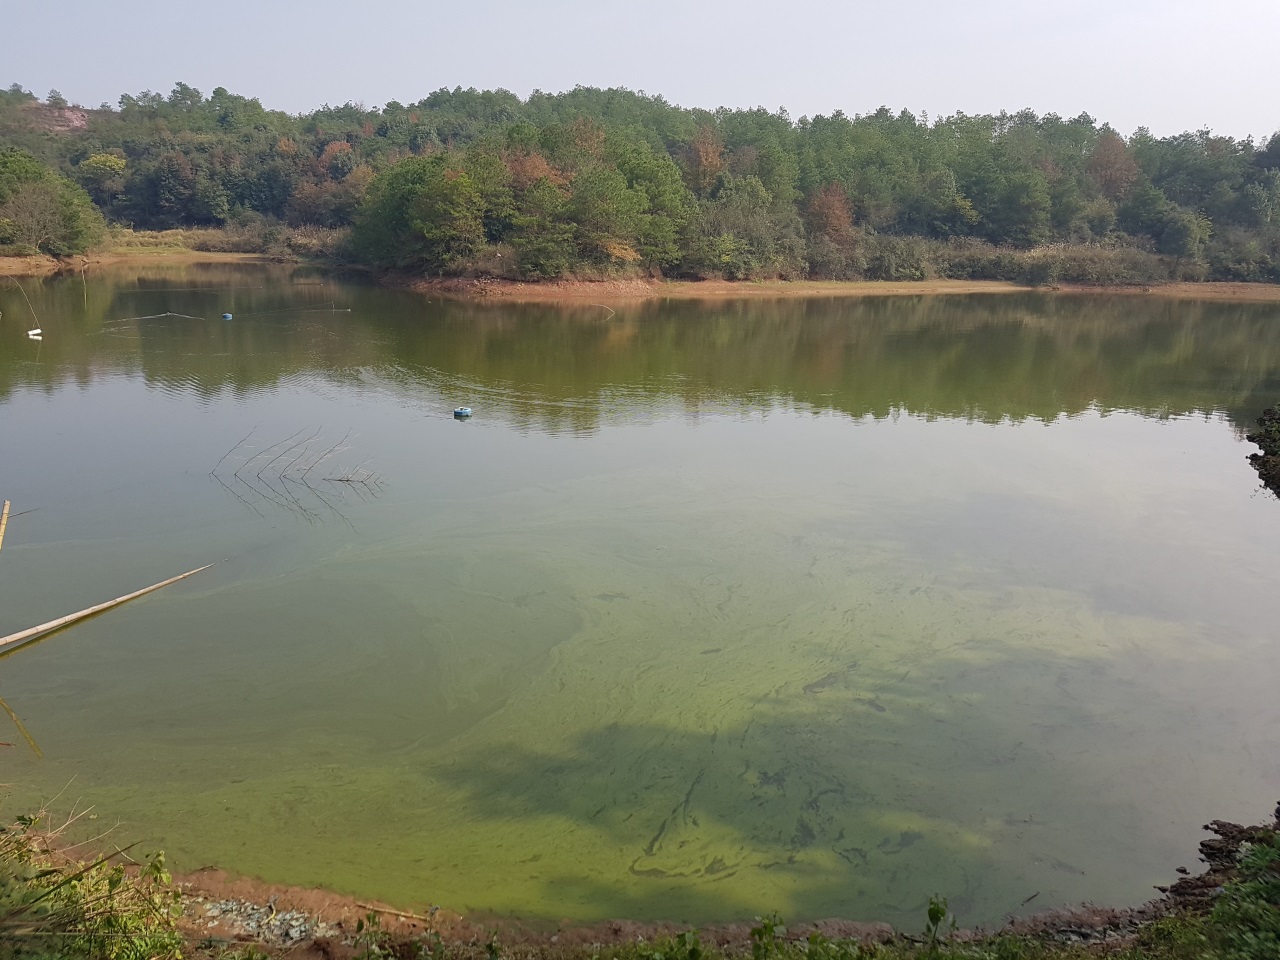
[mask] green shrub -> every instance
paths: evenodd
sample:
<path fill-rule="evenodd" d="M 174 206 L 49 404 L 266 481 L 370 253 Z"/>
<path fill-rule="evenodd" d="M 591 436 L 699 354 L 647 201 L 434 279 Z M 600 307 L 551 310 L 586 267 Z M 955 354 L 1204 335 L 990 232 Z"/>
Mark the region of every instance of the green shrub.
<path fill-rule="evenodd" d="M 1253 844 L 1241 861 L 1239 878 L 1226 886 L 1211 915 L 1209 938 L 1218 949 L 1223 960 L 1274 960 L 1280 956 L 1280 843 L 1273 833 L 1268 839 Z"/>
<path fill-rule="evenodd" d="M 70 960 L 158 960 L 178 957 L 181 940 L 173 924 L 180 909 L 178 892 L 172 888 L 162 854 L 155 854 L 132 874 L 108 857 L 83 864 L 56 853 L 47 834 L 37 833 L 40 817 L 24 817 L 0 829 L 0 960 L 32 960 L 55 957 Z"/>
<path fill-rule="evenodd" d="M 59 257 L 86 252 L 100 242 L 105 232 L 104 218 L 88 195 L 80 186 L 44 167 L 31 155 L 13 148 L 0 150 L 0 246 L 31 250 Z"/>
<path fill-rule="evenodd" d="M 889 281 L 917 281 L 929 279 L 934 274 L 930 243 L 919 238 L 882 235 L 872 235 L 867 238 L 865 246 L 864 272 L 867 279 Z"/>

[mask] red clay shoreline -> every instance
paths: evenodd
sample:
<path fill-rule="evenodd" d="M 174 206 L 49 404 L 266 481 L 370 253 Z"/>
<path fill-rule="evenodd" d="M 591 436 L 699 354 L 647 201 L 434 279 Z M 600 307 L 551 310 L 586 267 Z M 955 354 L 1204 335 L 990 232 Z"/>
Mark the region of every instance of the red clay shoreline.
<path fill-rule="evenodd" d="M 442 942 L 472 947 L 498 940 L 506 948 L 517 946 L 541 957 L 553 950 L 557 955 L 580 956 L 588 949 L 671 937 L 691 928 L 686 923 L 616 920 L 593 923 L 529 923 L 508 917 L 464 916 L 434 907 L 404 910 L 327 891 L 270 884 L 210 868 L 174 878 L 185 898 L 184 927 L 189 935 L 247 939 L 217 916 L 212 922 L 200 916 L 201 904 L 269 904 L 272 912 L 297 911 L 324 923 L 324 934 L 294 944 L 289 951 L 306 947 L 301 957 L 333 957 L 356 930 L 358 920 L 377 913 L 382 930 L 400 937 L 438 936 Z M 1026 917 L 1008 917 L 999 927 L 957 932 L 958 940 L 978 940 L 1000 933 L 1062 941 L 1123 944 L 1154 920 L 1183 911 L 1208 911 L 1222 886 L 1237 874 L 1240 852 L 1247 844 L 1273 837 L 1280 826 L 1280 808 L 1275 821 L 1251 827 L 1216 819 L 1203 827 L 1211 836 L 1199 843 L 1199 855 L 1206 868 L 1197 875 L 1180 866 L 1176 882 L 1155 888 L 1161 896 L 1137 907 L 1116 909 L 1086 904 L 1074 907 L 1049 909 Z M 905 936 L 886 923 L 829 919 L 788 926 L 787 938 L 803 940 L 815 932 L 831 939 L 883 943 Z M 753 922 L 702 925 L 698 930 L 701 940 L 730 950 L 749 947 Z"/>
<path fill-rule="evenodd" d="M 425 936 L 462 950 L 460 956 L 489 957 L 488 944 L 501 943 L 502 955 L 522 960 L 584 957 L 603 948 L 672 937 L 690 928 L 687 923 L 614 920 L 596 923 L 529 924 L 511 917 L 465 917 L 431 906 L 415 912 L 325 891 L 269 884 L 208 868 L 174 878 L 183 895 L 184 914 L 179 926 L 192 941 L 253 943 L 268 950 L 267 956 L 285 956 L 308 960 L 344 960 L 355 955 L 353 942 L 359 920 L 376 913 L 381 930 L 403 942 L 419 941 Z M 1179 879 L 1167 886 L 1156 886 L 1161 896 L 1137 907 L 1114 909 L 1085 904 L 1071 908 L 1051 909 L 1022 918 L 1009 917 L 997 928 L 956 931 L 955 940 L 974 942 L 999 934 L 1011 934 L 1059 944 L 1090 944 L 1107 953 L 1131 943 L 1143 927 L 1159 919 L 1185 911 L 1208 912 L 1222 886 L 1237 875 L 1240 853 L 1250 843 L 1274 837 L 1280 825 L 1280 808 L 1275 821 L 1251 827 L 1216 819 L 1203 827 L 1212 835 L 1199 844 L 1200 859 L 1207 867 L 1197 875 L 1179 866 Z M 855 940 L 867 945 L 912 938 L 886 924 L 832 919 L 787 926 L 786 939 L 804 941 L 813 932 L 834 940 Z M 246 911 L 275 918 L 279 913 L 310 918 L 310 928 L 297 939 L 263 939 L 233 922 Z M 754 922 L 705 925 L 697 929 L 701 940 L 732 954 L 748 954 Z"/>
<path fill-rule="evenodd" d="M 664 299 L 710 301 L 862 297 L 1042 293 L 1137 296 L 1239 302 L 1280 302 L 1280 284 L 1220 283 L 1169 283 L 1161 285 L 1098 286 L 1062 285 L 1031 287 L 1004 281 L 984 280 L 864 281 L 750 281 L 635 279 L 607 280 L 559 280 L 534 283 L 493 278 L 423 278 L 389 273 L 378 278 L 383 284 L 457 300 L 520 303 L 577 303 L 606 301 L 597 305 Z"/>
<path fill-rule="evenodd" d="M 298 911 L 324 924 L 329 936 L 314 937 L 315 941 L 348 939 L 356 933 L 358 922 L 372 913 L 379 915 L 381 930 L 406 939 L 432 933 L 452 945 L 484 944 L 495 938 L 504 945 L 569 953 L 593 948 L 669 938 L 695 927 L 678 921 L 638 921 L 619 919 L 594 922 L 525 920 L 518 917 L 481 914 L 466 916 L 433 906 L 407 910 L 326 890 L 267 883 L 211 867 L 192 873 L 173 877 L 184 899 L 183 931 L 193 936 L 246 941 L 252 939 L 225 914 L 210 922 L 201 915 L 202 905 L 232 901 L 248 906 L 269 905 L 275 912 Z M 975 939 L 997 932 L 1036 936 L 1067 928 L 1088 932 L 1100 939 L 1114 939 L 1132 934 L 1142 925 L 1170 911 L 1172 902 L 1163 898 L 1132 908 L 1107 908 L 1086 904 L 1069 908 L 1049 909 L 1024 918 L 1012 918 L 995 928 L 964 931 L 960 936 Z M 858 941 L 865 944 L 888 942 L 903 934 L 887 923 L 831 918 L 787 925 L 788 937 L 804 941 L 813 931 L 831 939 Z M 755 921 L 702 924 L 696 927 L 702 941 L 727 948 L 748 948 Z M 322 955 L 329 956 L 334 944 L 329 943 Z M 313 956 L 308 951 L 290 955 Z"/>
<path fill-rule="evenodd" d="M 433 906 L 409 910 L 322 890 L 271 884 L 210 868 L 174 878 L 183 895 L 184 913 L 179 927 L 193 940 L 209 939 L 254 944 L 301 959 L 351 957 L 360 920 L 377 913 L 380 930 L 401 941 L 435 936 L 443 943 L 485 956 L 485 945 L 497 940 L 506 956 L 529 958 L 579 958 L 609 947 L 671 938 L 696 927 L 673 921 L 526 921 L 516 917 L 481 915 L 464 916 Z M 960 941 L 978 941 L 1001 933 L 1051 941 L 1105 944 L 1114 947 L 1130 942 L 1143 927 L 1164 916 L 1202 905 L 1234 870 L 1234 861 L 1210 859 L 1204 874 L 1182 877 L 1169 887 L 1157 887 L 1162 896 L 1132 908 L 1108 908 L 1091 904 L 1047 909 L 1028 916 L 1012 917 L 993 927 L 958 930 L 953 936 Z M 882 945 L 911 935 L 886 923 L 833 919 L 787 924 L 786 939 L 804 941 L 814 932 L 830 939 Z M 209 919 L 210 907 L 226 909 L 228 904 L 242 905 L 246 912 L 302 913 L 319 924 L 294 942 L 266 939 L 237 923 L 234 910 Z M 696 928 L 701 942 L 744 955 L 750 950 L 753 921 L 701 925 Z M 1222 823 L 1228 833 L 1261 829 Z"/>
<path fill-rule="evenodd" d="M 998 280 L 845 281 L 787 280 L 753 281 L 703 280 L 672 280 L 657 278 L 600 279 L 590 280 L 569 279 L 535 282 L 485 277 L 432 278 L 402 273 L 377 273 L 352 265 L 301 260 L 287 260 L 262 254 L 205 252 L 173 248 L 124 249 L 63 259 L 44 256 L 0 257 L 0 277 L 42 277 L 68 272 L 90 273 L 117 267 L 128 267 L 250 263 L 285 263 L 312 266 L 370 277 L 378 284 L 451 299 L 498 303 L 562 303 L 604 305 L 666 299 L 706 301 L 997 294 L 1038 292 L 1073 295 L 1141 296 L 1204 301 L 1280 303 L 1280 284 L 1225 282 L 1176 282 L 1148 285 L 1089 286 L 1068 284 L 1034 287 Z"/>

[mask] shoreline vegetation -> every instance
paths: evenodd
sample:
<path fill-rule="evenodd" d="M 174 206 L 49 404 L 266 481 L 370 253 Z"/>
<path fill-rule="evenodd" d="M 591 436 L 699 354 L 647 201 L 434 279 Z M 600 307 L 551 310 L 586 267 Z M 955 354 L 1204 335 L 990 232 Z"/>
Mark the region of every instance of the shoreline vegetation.
<path fill-rule="evenodd" d="M 919 933 L 897 931 L 884 923 L 826 920 L 788 927 L 775 915 L 696 929 L 677 923 L 639 923 L 620 920 L 591 924 L 527 924 L 512 918 L 464 917 L 432 905 L 415 912 L 325 891 L 268 884 L 209 868 L 174 879 L 159 853 L 135 859 L 121 850 L 85 861 L 86 844 L 72 844 L 65 835 L 78 816 L 51 830 L 44 826 L 48 814 L 20 818 L 0 831 L 0 957 L 125 958 L 197 957 L 212 960 L 430 958 L 437 960 L 862 960 L 1075 960 L 1103 956 L 1134 960 L 1273 960 L 1280 952 L 1280 808 L 1276 820 L 1251 827 L 1215 820 L 1203 827 L 1212 835 L 1198 846 L 1205 870 L 1195 875 L 1180 866 L 1176 882 L 1155 888 L 1162 896 L 1136 908 L 1114 909 L 1085 905 L 1009 919 L 995 930 L 960 930 L 943 897 L 932 896 Z"/>
<path fill-rule="evenodd" d="M 217 88 L 209 96 L 180 81 L 167 96 L 147 90 L 92 109 L 68 103 L 55 89 L 42 99 L 18 85 L 0 91 L 0 260 L 39 253 L 66 258 L 180 232 L 182 245 L 203 251 L 320 260 L 389 275 L 513 282 L 758 281 L 998 281 L 1030 287 L 1155 287 L 1170 283 L 1280 283 L 1280 131 L 1262 144 L 1198 131 L 1158 138 L 1142 127 L 1128 136 L 1086 114 L 1070 118 L 1030 111 L 932 118 L 882 107 L 867 114 L 793 118 L 785 111 L 684 108 L 632 90 L 579 87 L 561 94 L 441 89 L 413 104 L 327 106 L 299 116 L 264 109 L 258 100 Z"/>
<path fill-rule="evenodd" d="M 581 302 L 596 299 L 617 303 L 658 299 L 717 301 L 723 300 L 965 295 L 1039 292 L 1153 297 L 1173 299 L 1280 303 L 1280 283 L 1205 281 L 1169 281 L 1146 284 L 1070 284 L 1034 285 L 999 279 L 843 280 L 775 280 L 669 279 L 657 277 L 571 278 L 537 281 L 487 276 L 425 277 L 404 271 L 374 271 L 336 259 L 323 249 L 331 238 L 324 232 L 284 235 L 285 245 L 272 249 L 217 229 L 149 233 L 116 230 L 100 248 L 82 255 L 57 257 L 41 253 L 0 257 L 0 277 L 37 278 L 163 263 L 172 266 L 236 263 L 310 264 L 339 272 L 356 272 L 374 279 L 379 284 L 453 299 L 519 303 Z M 309 239 L 315 251 L 303 249 Z"/>

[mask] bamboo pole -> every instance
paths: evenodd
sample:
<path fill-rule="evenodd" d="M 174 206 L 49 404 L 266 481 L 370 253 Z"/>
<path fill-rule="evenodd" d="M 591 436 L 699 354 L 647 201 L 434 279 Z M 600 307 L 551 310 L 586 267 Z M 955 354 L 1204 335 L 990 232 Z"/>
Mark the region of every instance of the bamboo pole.
<path fill-rule="evenodd" d="M 36 741 L 20 718 L 4 700 L 0 697 L 0 708 L 5 712 L 26 741 L 28 745 L 37 758 L 42 758 L 43 754 Z"/>
<path fill-rule="evenodd" d="M 118 598 L 8 636 L 0 639 L 0 657 L 12 652 L 10 648 L 44 634 L 107 610 L 191 576 L 213 566 L 209 564 Z"/>
<path fill-rule="evenodd" d="M 10 501 L 4 500 L 2 509 L 0 509 L 0 547 L 2 547 L 5 532 L 10 511 Z"/>
<path fill-rule="evenodd" d="M 409 912 L 400 911 L 392 909 L 379 907 L 367 903 L 357 902 L 356 906 L 376 913 L 390 915 L 406 919 L 410 919 L 422 921 L 430 923 L 433 918 Z"/>

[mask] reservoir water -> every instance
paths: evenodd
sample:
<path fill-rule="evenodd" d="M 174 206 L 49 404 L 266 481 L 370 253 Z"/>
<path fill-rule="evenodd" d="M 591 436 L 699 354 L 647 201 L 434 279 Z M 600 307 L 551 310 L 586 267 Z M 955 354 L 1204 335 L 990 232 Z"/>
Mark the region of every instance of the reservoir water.
<path fill-rule="evenodd" d="M 327 887 L 417 909 L 429 904 L 532 918 L 732 920 L 776 910 L 789 920 L 837 916 L 920 926 L 929 895 L 944 894 L 964 925 L 1080 900 L 1136 904 L 1193 859 L 1201 822 L 1265 816 L 1280 795 L 1279 502 L 1259 490 L 1242 433 L 1280 394 L 1280 306 L 1054 294 L 535 306 L 443 302 L 288 266 L 142 268 L 46 280 L 0 285 L 0 497 L 14 504 L 0 555 L 0 636 L 212 562 L 213 569 L 0 659 L 0 692 L 39 750 L 0 714 L 0 778 L 9 817 L 55 795 L 54 809 L 90 805 L 116 841 L 164 848 L 179 870 L 213 864 L 276 882 Z"/>

